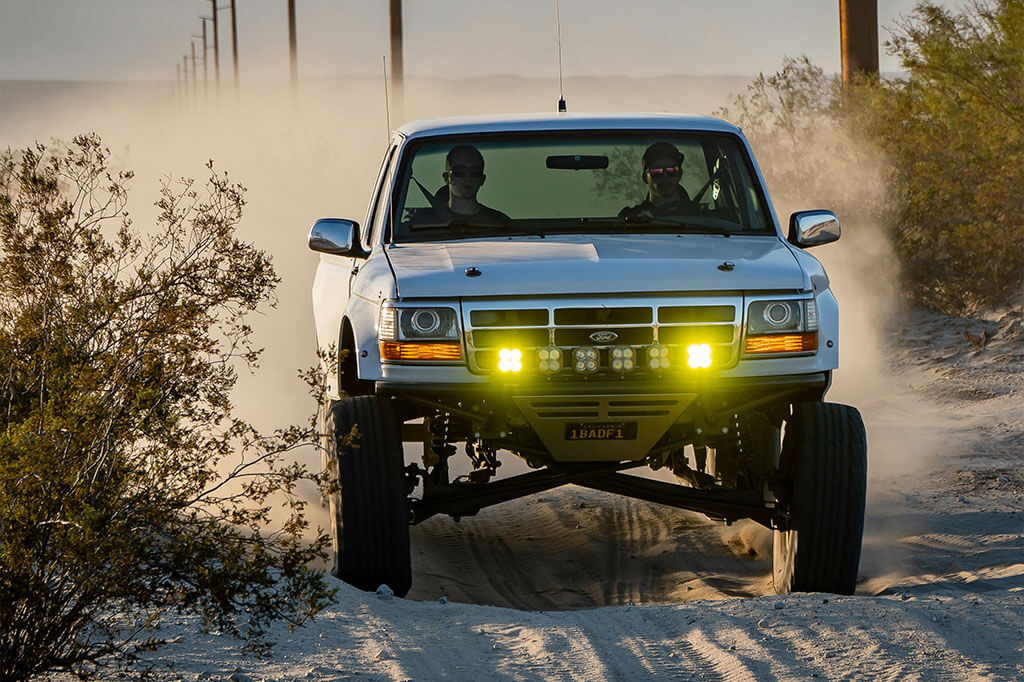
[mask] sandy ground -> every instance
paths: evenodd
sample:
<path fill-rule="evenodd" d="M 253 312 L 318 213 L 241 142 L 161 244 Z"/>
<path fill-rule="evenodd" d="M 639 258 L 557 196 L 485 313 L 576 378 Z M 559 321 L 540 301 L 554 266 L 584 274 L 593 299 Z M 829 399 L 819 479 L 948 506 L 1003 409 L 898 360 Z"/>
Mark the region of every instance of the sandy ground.
<path fill-rule="evenodd" d="M 282 628 L 272 657 L 261 660 L 245 656 L 231 638 L 201 633 L 193 619 L 173 621 L 161 633 L 171 641 L 153 661 L 160 676 L 172 679 L 293 680 L 571 679 L 576 680 L 698 679 L 910 679 L 937 680 L 1022 679 L 1024 670 L 1024 377 L 1020 370 L 1024 346 L 1019 313 L 988 320 L 956 319 L 917 310 L 891 335 L 893 391 L 862 407 L 869 430 L 871 461 L 867 525 L 858 592 L 850 598 L 824 594 L 773 595 L 770 583 L 770 535 L 753 524 L 719 525 L 673 509 L 570 487 L 488 509 L 459 523 L 437 516 L 413 529 L 414 587 L 409 599 L 360 592 L 338 581 L 338 601 L 311 624 L 290 634 Z M 981 339 L 986 329 L 995 335 L 983 349 L 976 349 L 964 332 Z"/>

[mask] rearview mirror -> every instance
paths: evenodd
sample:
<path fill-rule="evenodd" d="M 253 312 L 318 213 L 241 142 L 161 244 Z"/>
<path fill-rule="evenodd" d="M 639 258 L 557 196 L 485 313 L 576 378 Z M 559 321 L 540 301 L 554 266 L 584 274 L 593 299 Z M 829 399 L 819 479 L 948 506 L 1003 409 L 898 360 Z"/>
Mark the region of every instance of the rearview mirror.
<path fill-rule="evenodd" d="M 801 248 L 805 248 L 833 242 L 839 239 L 841 232 L 838 219 L 832 211 L 820 210 L 797 211 L 791 215 L 789 233 L 787 239 L 790 243 Z"/>
<path fill-rule="evenodd" d="M 607 156 L 599 155 L 554 155 L 546 157 L 546 167 L 550 169 L 573 170 L 594 170 L 607 168 L 609 164 L 609 160 Z"/>
<path fill-rule="evenodd" d="M 308 244 L 311 250 L 328 254 L 361 258 L 367 256 L 359 243 L 359 226 L 357 222 L 345 219 L 329 218 L 324 218 L 316 221 L 309 233 Z"/>

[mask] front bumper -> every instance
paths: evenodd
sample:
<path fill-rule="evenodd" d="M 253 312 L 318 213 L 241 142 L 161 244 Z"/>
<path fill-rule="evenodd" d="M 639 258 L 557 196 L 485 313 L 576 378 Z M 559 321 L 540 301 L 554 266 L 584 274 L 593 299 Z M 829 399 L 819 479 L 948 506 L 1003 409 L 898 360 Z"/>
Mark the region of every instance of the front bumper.
<path fill-rule="evenodd" d="M 831 371 L 804 374 L 771 376 L 741 377 L 718 376 L 707 378 L 681 378 L 668 381 L 643 381 L 619 380 L 560 382 L 499 380 L 495 378 L 478 382 L 475 377 L 465 383 L 437 382 L 407 382 L 384 379 L 376 382 L 376 392 L 380 395 L 391 397 L 413 396 L 433 398 L 443 402 L 451 401 L 468 402 L 509 398 L 519 395 L 536 395 L 551 396 L 582 395 L 605 396 L 663 393 L 697 394 L 725 399 L 745 399 L 760 395 L 796 392 L 826 392 L 831 380 Z"/>
<path fill-rule="evenodd" d="M 715 438 L 727 432 L 734 414 L 760 408 L 780 409 L 792 402 L 821 399 L 829 385 L 830 373 L 824 372 L 805 375 L 735 379 L 719 378 L 712 381 L 677 383 L 669 387 L 651 382 L 604 381 L 563 383 L 541 382 L 470 384 L 454 386 L 447 384 L 401 384 L 377 382 L 379 395 L 394 397 L 413 407 L 413 414 L 431 409 L 452 414 L 466 423 L 473 438 L 491 441 L 495 447 L 509 449 L 516 430 L 528 427 L 553 460 L 563 462 L 593 462 L 634 461 L 646 458 L 674 425 L 691 439 Z"/>

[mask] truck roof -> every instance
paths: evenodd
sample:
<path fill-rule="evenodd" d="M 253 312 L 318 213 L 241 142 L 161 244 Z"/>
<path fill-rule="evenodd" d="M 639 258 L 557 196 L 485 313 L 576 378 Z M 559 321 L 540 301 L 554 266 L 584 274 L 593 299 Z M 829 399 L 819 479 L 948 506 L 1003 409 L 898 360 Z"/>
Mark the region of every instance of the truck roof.
<path fill-rule="evenodd" d="M 399 128 L 397 132 L 409 139 L 442 135 L 467 134 L 481 134 L 499 132 L 567 131 L 572 130 L 677 130 L 739 133 L 739 128 L 720 119 L 704 116 L 664 113 L 611 113 L 526 114 L 486 115 L 423 119 L 407 123 Z"/>

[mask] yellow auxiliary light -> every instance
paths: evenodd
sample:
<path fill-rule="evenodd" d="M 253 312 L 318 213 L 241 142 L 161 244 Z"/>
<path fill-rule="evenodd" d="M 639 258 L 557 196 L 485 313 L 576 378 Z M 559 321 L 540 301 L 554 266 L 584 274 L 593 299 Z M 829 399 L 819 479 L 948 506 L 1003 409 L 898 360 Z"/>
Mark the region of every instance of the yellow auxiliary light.
<path fill-rule="evenodd" d="M 503 372 L 518 372 L 522 370 L 522 352 L 518 349 L 501 348 L 499 352 L 499 356 L 498 369 Z"/>
<path fill-rule="evenodd" d="M 709 344 L 702 343 L 700 344 L 690 344 L 687 348 L 687 360 L 689 367 L 696 369 L 699 368 L 707 368 L 711 366 L 712 360 L 712 350 Z"/>

